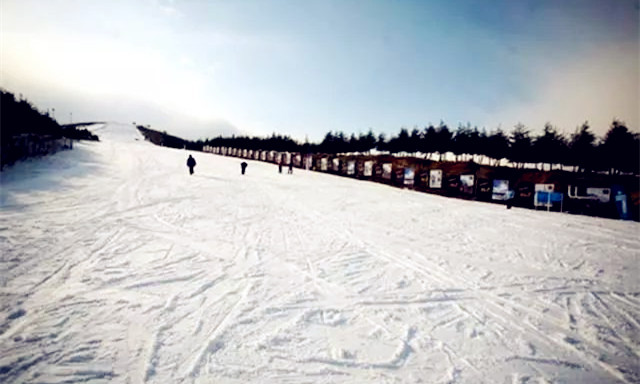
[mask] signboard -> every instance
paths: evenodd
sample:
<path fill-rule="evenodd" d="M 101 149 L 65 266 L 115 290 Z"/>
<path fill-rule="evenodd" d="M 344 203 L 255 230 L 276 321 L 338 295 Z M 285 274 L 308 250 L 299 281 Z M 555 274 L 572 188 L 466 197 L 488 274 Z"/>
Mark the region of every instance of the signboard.
<path fill-rule="evenodd" d="M 267 157 L 267 153 L 266 151 L 262 151 L 260 155 L 261 155 L 261 159 L 262 161 L 266 161 Z"/>
<path fill-rule="evenodd" d="M 392 174 L 392 177 L 395 182 L 396 183 L 403 184 L 404 168 L 398 168 L 394 170 Z"/>
<path fill-rule="evenodd" d="M 404 185 L 413 186 L 414 184 L 414 178 L 415 172 L 413 168 L 407 167 L 408 168 L 404 168 Z"/>
<path fill-rule="evenodd" d="M 304 159 L 304 168 L 308 170 L 312 168 L 313 162 L 313 157 L 310 155 L 306 155 Z"/>
<path fill-rule="evenodd" d="M 491 181 L 487 179 L 478 179 L 478 183 L 477 188 L 478 193 L 487 195 L 491 194 L 492 186 Z"/>
<path fill-rule="evenodd" d="M 422 186 L 428 186 L 429 175 L 429 171 L 427 170 L 422 170 L 419 175 L 419 180 Z"/>
<path fill-rule="evenodd" d="M 509 194 L 509 180 L 504 180 L 497 179 L 493 180 L 492 199 L 495 200 L 506 200 L 510 197 Z"/>
<path fill-rule="evenodd" d="M 532 195 L 533 195 L 532 188 L 533 186 L 529 183 L 520 183 L 517 188 L 517 192 L 516 195 L 518 199 L 524 200 L 531 199 Z"/>
<path fill-rule="evenodd" d="M 615 196 L 615 201 L 616 207 L 618 211 L 620 219 L 624 220 L 628 220 L 630 217 L 627 204 L 627 196 L 620 190 L 618 190 L 616 195 Z"/>
<path fill-rule="evenodd" d="M 355 173 L 355 160 L 349 160 L 347 164 L 347 174 L 350 175 L 354 175 Z"/>
<path fill-rule="evenodd" d="M 369 177 L 371 177 L 373 173 L 373 161 L 365 161 L 364 164 L 364 173 L 363 171 L 364 176 Z"/>
<path fill-rule="evenodd" d="M 340 160 L 336 158 L 335 158 L 333 159 L 332 160 L 332 168 L 334 172 L 338 172 L 339 170 L 340 164 Z"/>
<path fill-rule="evenodd" d="M 554 190 L 554 184 L 535 184 L 535 189 L 534 189 L 537 193 L 538 191 L 553 192 Z"/>
<path fill-rule="evenodd" d="M 322 171 L 327 171 L 328 169 L 328 159 L 326 158 L 322 158 L 320 161 L 320 167 Z"/>
<path fill-rule="evenodd" d="M 431 169 L 429 175 L 429 188 L 442 188 L 442 170 L 436 169 Z"/>
<path fill-rule="evenodd" d="M 587 195 L 596 197 L 601 203 L 609 203 L 611 199 L 611 190 L 608 188 L 588 188 L 587 187 L 586 192 Z"/>
<path fill-rule="evenodd" d="M 460 177 L 461 191 L 465 194 L 473 194 L 474 192 L 475 175 L 471 174 L 467 174 L 465 175 L 460 175 Z"/>
<path fill-rule="evenodd" d="M 391 163 L 386 163 L 382 164 L 382 178 L 387 179 L 387 180 L 391 179 L 392 165 Z"/>
<path fill-rule="evenodd" d="M 534 199 L 534 206 L 537 207 L 543 206 L 549 209 L 556 203 L 562 205 L 563 199 L 563 194 L 558 192 L 551 192 L 539 190 L 535 192 Z"/>
<path fill-rule="evenodd" d="M 452 175 L 447 177 L 447 182 L 446 184 L 448 189 L 451 190 L 455 191 L 459 191 L 460 187 L 459 175 Z"/>

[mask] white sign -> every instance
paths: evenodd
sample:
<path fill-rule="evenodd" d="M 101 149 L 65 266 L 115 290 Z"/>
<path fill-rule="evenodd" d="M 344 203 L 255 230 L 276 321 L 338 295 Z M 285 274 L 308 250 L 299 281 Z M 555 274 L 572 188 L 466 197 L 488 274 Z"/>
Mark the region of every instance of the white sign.
<path fill-rule="evenodd" d="M 385 163 L 383 164 L 382 165 L 382 177 L 385 179 L 391 179 L 392 165 L 391 163 Z"/>
<path fill-rule="evenodd" d="M 463 187 L 473 187 L 474 185 L 474 175 L 460 175 L 460 181 Z"/>
<path fill-rule="evenodd" d="M 533 189 L 537 192 L 539 191 L 548 192 L 553 192 L 554 190 L 554 184 L 535 184 L 535 189 Z"/>
<path fill-rule="evenodd" d="M 349 160 L 347 164 L 347 173 L 348 175 L 352 175 L 355 174 L 355 160 Z"/>
<path fill-rule="evenodd" d="M 442 170 L 436 169 L 432 169 L 431 171 L 430 169 L 429 180 L 429 188 L 442 188 Z"/>
<path fill-rule="evenodd" d="M 373 173 L 373 161 L 365 161 L 364 164 L 364 176 L 371 177 Z"/>
<path fill-rule="evenodd" d="M 611 194 L 611 190 L 608 188 L 587 188 L 586 191 L 587 195 L 593 196 L 597 198 L 601 203 L 606 203 L 610 202 Z"/>
<path fill-rule="evenodd" d="M 305 157 L 304 168 L 308 170 L 312 168 L 313 162 L 313 157 L 310 155 L 306 155 Z"/>

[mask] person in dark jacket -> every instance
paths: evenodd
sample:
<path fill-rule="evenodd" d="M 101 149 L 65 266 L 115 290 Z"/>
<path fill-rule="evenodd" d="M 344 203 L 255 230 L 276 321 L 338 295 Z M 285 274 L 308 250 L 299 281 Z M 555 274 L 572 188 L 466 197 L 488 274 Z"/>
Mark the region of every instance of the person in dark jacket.
<path fill-rule="evenodd" d="M 292 174 L 293 172 L 293 160 L 290 160 L 288 167 L 288 174 Z"/>
<path fill-rule="evenodd" d="M 196 166 L 196 162 L 194 158 L 190 155 L 189 156 L 186 163 L 189 169 L 190 174 L 192 175 L 194 172 L 194 167 Z"/>
<path fill-rule="evenodd" d="M 247 163 L 243 161 L 241 164 L 241 172 L 243 176 L 244 174 L 248 164 Z"/>

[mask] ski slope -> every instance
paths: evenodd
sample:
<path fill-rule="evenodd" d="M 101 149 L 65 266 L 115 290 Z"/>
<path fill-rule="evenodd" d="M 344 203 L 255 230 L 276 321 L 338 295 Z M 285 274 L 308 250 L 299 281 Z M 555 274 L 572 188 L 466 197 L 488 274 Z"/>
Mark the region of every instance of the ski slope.
<path fill-rule="evenodd" d="M 1 173 L 0 218 L 0 383 L 365 383 L 640 383 L 640 240 L 638 223 L 527 210 L 441 197 L 378 184 L 296 169 L 292 175 L 278 173 L 275 165 L 248 160 L 247 175 L 240 175 L 240 159 L 152 146 L 130 125 L 109 124 L 90 128 L 102 138 L 100 143 L 78 143 L 73 150 L 21 163 Z M 198 160 L 192 177 L 185 164 L 189 152 Z"/>

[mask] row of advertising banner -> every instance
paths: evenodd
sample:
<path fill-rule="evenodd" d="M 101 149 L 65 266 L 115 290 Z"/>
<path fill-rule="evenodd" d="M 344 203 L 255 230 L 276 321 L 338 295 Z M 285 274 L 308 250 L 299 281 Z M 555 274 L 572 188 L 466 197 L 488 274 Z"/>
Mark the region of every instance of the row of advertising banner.
<path fill-rule="evenodd" d="M 337 173 L 353 177 L 375 179 L 400 186 L 430 190 L 451 196 L 456 196 L 504 202 L 515 201 L 521 206 L 527 206 L 538 209 L 555 210 L 563 211 L 566 202 L 576 206 L 576 202 L 582 202 L 587 206 L 602 205 L 614 202 L 621 218 L 626 218 L 630 216 L 626 195 L 623 189 L 614 190 L 610 188 L 590 187 L 580 189 L 570 186 L 565 200 L 565 194 L 556 190 L 554 184 L 523 182 L 513 183 L 506 179 L 498 178 L 494 179 L 478 177 L 475 173 L 446 174 L 443 169 L 426 169 L 409 165 L 404 166 L 388 161 L 332 157 L 325 155 L 304 155 L 297 153 L 240 149 L 224 147 L 205 147 L 203 151 L 229 156 L 233 156 L 283 164 L 289 164 L 309 170 Z"/>

